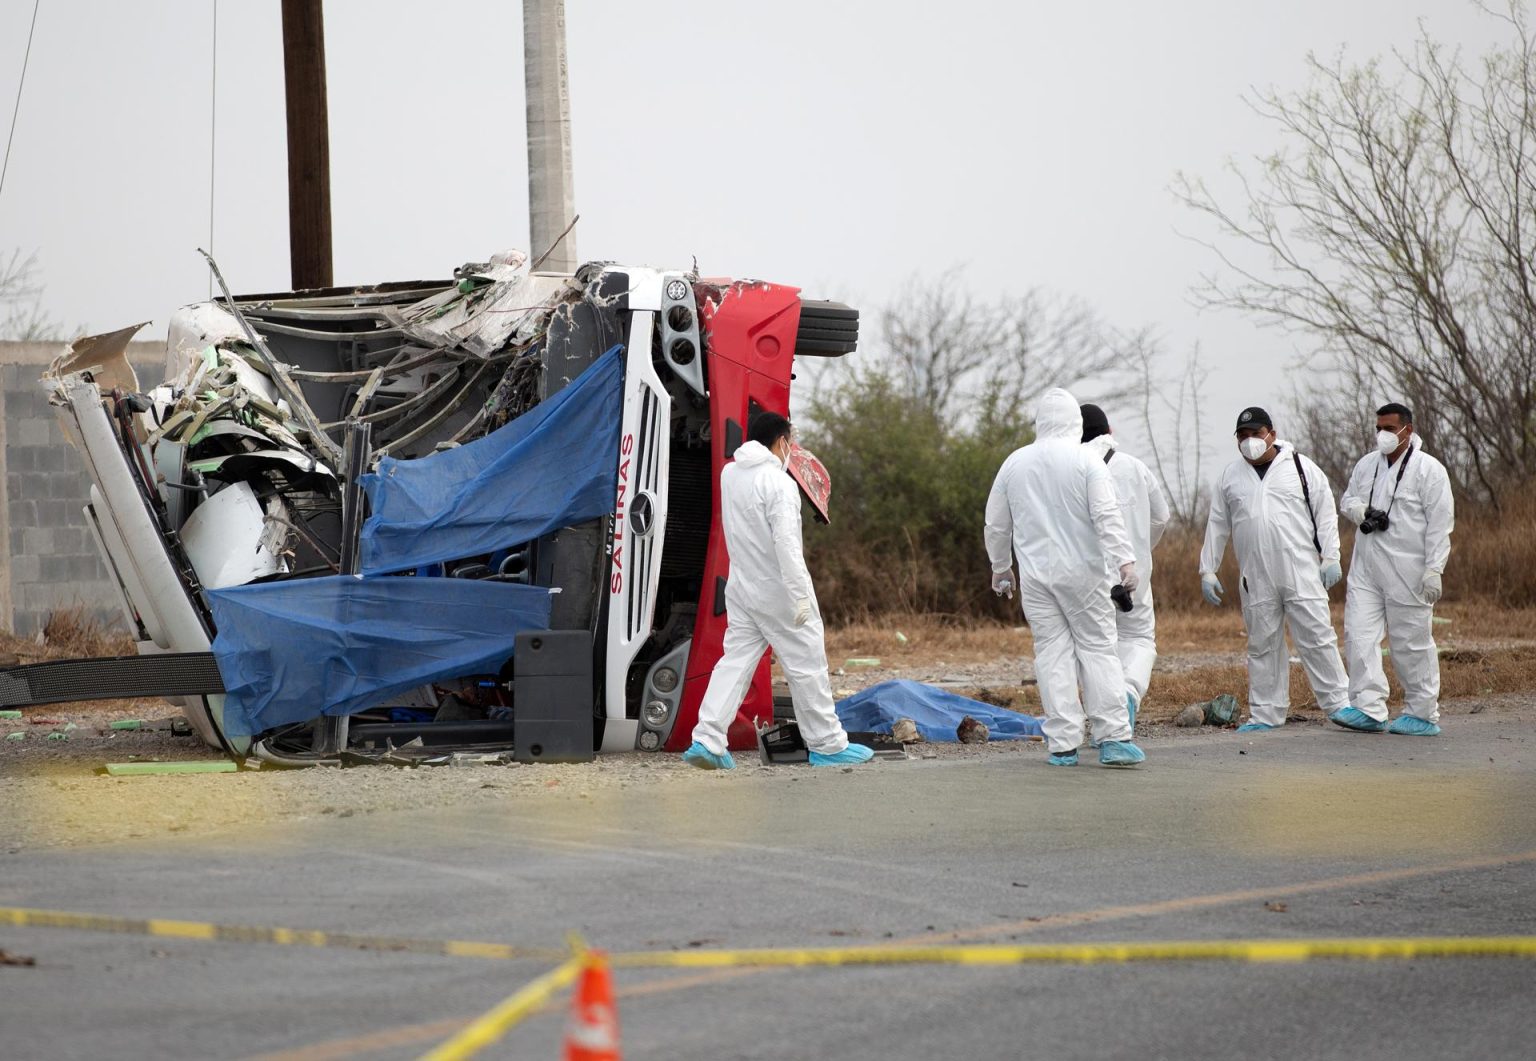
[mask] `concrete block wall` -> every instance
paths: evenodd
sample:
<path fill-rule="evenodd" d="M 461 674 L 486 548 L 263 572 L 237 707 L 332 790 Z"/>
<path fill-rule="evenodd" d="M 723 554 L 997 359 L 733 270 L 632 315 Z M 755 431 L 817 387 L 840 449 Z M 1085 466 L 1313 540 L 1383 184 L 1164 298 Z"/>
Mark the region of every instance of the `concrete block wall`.
<path fill-rule="evenodd" d="M 70 445 L 38 379 L 63 344 L 0 342 L 0 511 L 0 543 L 7 549 L 6 562 L 0 570 L 0 627 L 28 636 L 41 628 L 52 611 L 79 607 L 117 628 L 125 627 L 117 594 L 102 563 L 81 510 L 88 501 L 90 481 L 79 453 Z M 130 347 L 130 356 L 144 388 L 158 383 L 163 372 L 163 344 L 137 342 Z"/>

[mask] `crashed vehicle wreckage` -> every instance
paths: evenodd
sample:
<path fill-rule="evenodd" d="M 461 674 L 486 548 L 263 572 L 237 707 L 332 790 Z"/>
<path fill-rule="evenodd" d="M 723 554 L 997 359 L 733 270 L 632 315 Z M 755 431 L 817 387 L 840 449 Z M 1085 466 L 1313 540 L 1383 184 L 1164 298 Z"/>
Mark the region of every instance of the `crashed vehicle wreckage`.
<path fill-rule="evenodd" d="M 566 666 L 550 689 L 592 719 L 592 751 L 684 749 L 725 631 L 726 554 L 715 487 L 756 409 L 787 413 L 795 357 L 843 356 L 857 348 L 858 312 L 842 304 L 802 300 L 795 287 L 593 262 L 571 275 L 534 272 L 512 251 L 456 270 L 454 280 L 232 297 L 179 310 L 168 326 L 165 383 L 142 391 L 125 354 L 136 327 L 75 342 L 44 378 L 93 482 L 85 517 L 121 598 L 137 657 L 42 663 L 0 674 L 0 699 L 10 704 L 142 695 L 169 695 L 204 741 L 230 755 L 289 765 L 497 751 L 537 759 L 540 748 L 519 732 L 519 655 L 545 638 L 564 638 Z M 772 723 L 775 703 L 765 656 L 731 734 L 733 747 L 755 747 L 757 723 Z M 797 447 L 790 468 L 819 520 L 826 521 L 830 481 L 817 459 Z M 525 730 L 549 715 L 524 703 Z"/>

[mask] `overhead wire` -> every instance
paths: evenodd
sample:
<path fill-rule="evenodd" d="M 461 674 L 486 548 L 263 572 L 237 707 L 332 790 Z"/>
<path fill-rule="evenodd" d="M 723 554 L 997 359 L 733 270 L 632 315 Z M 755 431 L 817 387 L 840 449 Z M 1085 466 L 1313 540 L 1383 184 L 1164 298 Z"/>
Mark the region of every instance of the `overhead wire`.
<path fill-rule="evenodd" d="M 34 0 L 34 9 L 32 14 L 24 57 L 13 112 L 3 163 L 0 163 L 0 195 L 3 191 L 20 107 L 35 29 L 40 0 Z"/>

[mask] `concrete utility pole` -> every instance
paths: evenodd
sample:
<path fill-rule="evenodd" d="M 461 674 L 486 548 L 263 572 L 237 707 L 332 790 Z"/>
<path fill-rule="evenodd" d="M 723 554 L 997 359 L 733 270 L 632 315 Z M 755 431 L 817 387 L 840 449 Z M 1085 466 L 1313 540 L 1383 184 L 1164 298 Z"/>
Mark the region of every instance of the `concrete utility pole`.
<path fill-rule="evenodd" d="M 574 231 L 566 235 L 559 245 L 549 250 L 575 217 L 565 36 L 564 0 L 524 0 L 524 31 L 530 227 L 530 258 L 534 260 L 549 251 L 540 270 L 573 273 L 578 263 Z"/>
<path fill-rule="evenodd" d="M 286 98 L 291 282 L 294 290 L 333 287 L 332 239 L 329 174 L 328 121 L 322 0 L 281 0 Z"/>

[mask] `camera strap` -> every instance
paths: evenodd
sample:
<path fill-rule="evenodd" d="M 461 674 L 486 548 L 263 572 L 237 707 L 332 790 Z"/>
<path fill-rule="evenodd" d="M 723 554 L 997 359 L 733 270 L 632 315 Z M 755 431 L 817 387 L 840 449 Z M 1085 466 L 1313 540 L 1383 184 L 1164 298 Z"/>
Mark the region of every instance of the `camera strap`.
<path fill-rule="evenodd" d="M 1389 515 L 1395 501 L 1397 493 L 1405 473 L 1409 459 L 1414 451 L 1414 447 L 1411 444 L 1399 462 L 1398 470 L 1393 484 L 1391 497 L 1385 511 Z M 1371 501 L 1374 502 L 1375 487 L 1379 480 L 1379 467 L 1378 469 L 1373 484 Z"/>
<path fill-rule="evenodd" d="M 1293 449 L 1293 462 L 1297 470 L 1305 505 L 1312 523 L 1313 533 L 1312 540 L 1320 558 L 1324 555 L 1320 540 L 1316 515 L 1312 501 L 1307 477 L 1301 463 L 1301 455 Z"/>

